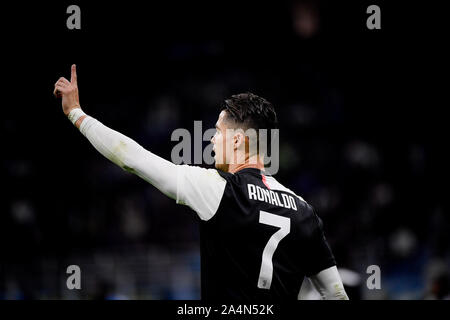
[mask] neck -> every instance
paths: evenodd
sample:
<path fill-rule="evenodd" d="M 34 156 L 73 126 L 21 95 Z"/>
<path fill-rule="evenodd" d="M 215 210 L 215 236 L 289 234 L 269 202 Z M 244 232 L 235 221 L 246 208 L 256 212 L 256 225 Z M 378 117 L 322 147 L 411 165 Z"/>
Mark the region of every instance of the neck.
<path fill-rule="evenodd" d="M 233 173 L 235 173 L 245 168 L 254 168 L 259 169 L 264 172 L 264 165 L 263 161 L 260 157 L 255 155 L 256 156 L 248 157 L 246 156 L 244 162 L 239 164 L 229 164 L 228 168 L 228 172 Z"/>

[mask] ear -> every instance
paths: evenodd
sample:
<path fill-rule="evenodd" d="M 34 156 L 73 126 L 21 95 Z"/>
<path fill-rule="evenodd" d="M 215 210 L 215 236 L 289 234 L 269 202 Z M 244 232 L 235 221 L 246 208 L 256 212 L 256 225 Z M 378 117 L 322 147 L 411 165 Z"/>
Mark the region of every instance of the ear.
<path fill-rule="evenodd" d="M 245 135 L 242 129 L 237 129 L 233 137 L 233 146 L 234 150 L 236 150 L 245 146 Z"/>

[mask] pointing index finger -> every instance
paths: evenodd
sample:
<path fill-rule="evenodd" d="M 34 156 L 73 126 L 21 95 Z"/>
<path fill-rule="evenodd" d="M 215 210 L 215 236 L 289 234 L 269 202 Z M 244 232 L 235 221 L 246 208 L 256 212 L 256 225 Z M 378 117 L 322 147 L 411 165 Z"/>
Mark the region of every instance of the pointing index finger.
<path fill-rule="evenodd" d="M 74 63 L 71 67 L 71 83 L 73 84 L 77 84 L 77 77 L 76 70 L 76 66 Z"/>

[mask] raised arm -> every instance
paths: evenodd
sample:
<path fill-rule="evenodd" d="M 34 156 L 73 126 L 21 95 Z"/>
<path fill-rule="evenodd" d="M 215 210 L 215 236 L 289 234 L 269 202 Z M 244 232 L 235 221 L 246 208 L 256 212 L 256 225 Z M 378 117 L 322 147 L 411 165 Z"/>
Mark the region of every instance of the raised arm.
<path fill-rule="evenodd" d="M 54 95 L 62 98 L 62 104 L 63 112 L 99 152 L 121 168 L 137 175 L 153 185 L 166 195 L 174 199 L 179 203 L 190 206 L 198 215 L 201 219 L 206 220 L 212 217 L 218 208 L 225 186 L 225 180 L 214 170 L 184 165 L 176 165 L 150 152 L 128 137 L 112 129 L 107 127 L 97 120 L 83 112 L 79 103 L 76 66 L 72 65 L 70 81 L 62 77 L 55 83 Z"/>
<path fill-rule="evenodd" d="M 133 140 L 118 132 L 107 127 L 97 120 L 87 115 L 83 112 L 79 103 L 79 99 L 77 81 L 76 66 L 72 64 L 70 81 L 62 77 L 55 83 L 54 95 L 58 97 L 62 97 L 62 104 L 63 112 L 101 154 L 122 168 L 139 176 L 156 187 L 171 198 L 176 199 L 177 193 L 177 166 L 170 162 L 157 156 L 146 150 Z"/>

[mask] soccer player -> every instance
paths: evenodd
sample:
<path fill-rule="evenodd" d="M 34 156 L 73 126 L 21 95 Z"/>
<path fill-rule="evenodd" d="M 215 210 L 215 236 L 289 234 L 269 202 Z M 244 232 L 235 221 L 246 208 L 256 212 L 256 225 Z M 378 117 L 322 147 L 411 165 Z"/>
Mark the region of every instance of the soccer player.
<path fill-rule="evenodd" d="M 252 129 L 273 129 L 278 125 L 274 108 L 267 100 L 250 93 L 234 95 L 225 102 L 216 124 L 216 132 L 212 139 L 216 169 L 206 169 L 194 166 L 176 165 L 157 156 L 122 134 L 107 127 L 97 120 L 83 112 L 79 104 L 76 67 L 72 65 L 70 81 L 62 77 L 55 83 L 54 95 L 62 97 L 62 109 L 69 119 L 101 154 L 125 170 L 135 174 L 150 183 L 180 204 L 187 205 L 195 211 L 200 219 L 201 257 L 201 296 L 204 301 L 282 301 L 301 298 L 300 291 L 304 278 L 318 291 L 323 299 L 348 299 L 336 266 L 334 257 L 324 236 L 321 220 L 307 202 L 277 181 L 274 177 L 265 174 L 263 155 L 254 152 L 247 147 L 248 138 L 243 130 Z"/>

